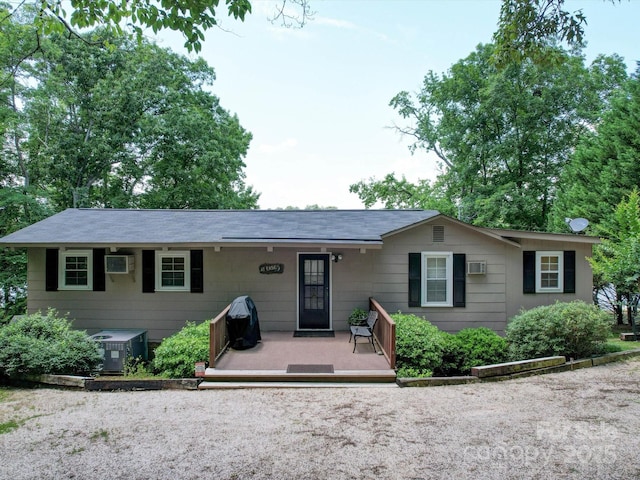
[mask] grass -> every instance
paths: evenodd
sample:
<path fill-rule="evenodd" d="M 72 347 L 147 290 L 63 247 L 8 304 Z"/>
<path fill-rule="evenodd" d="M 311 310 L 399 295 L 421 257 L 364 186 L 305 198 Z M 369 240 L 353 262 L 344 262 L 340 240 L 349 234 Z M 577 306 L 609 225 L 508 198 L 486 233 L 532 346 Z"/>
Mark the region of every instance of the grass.
<path fill-rule="evenodd" d="M 640 349 L 640 341 L 626 341 L 620 340 L 620 333 L 627 333 L 632 332 L 632 327 L 629 325 L 617 325 L 612 328 L 611 334 L 607 340 L 606 345 L 612 351 L 625 351 L 629 350 Z"/>
<path fill-rule="evenodd" d="M 89 437 L 91 441 L 95 441 L 99 439 L 101 439 L 105 441 L 105 442 L 108 441 L 109 437 L 109 433 L 106 429 L 102 429 L 100 430 L 95 432 Z"/>
<path fill-rule="evenodd" d="M 10 393 L 10 389 L 4 387 L 0 387 L 0 403 L 4 402 L 5 401 L 9 398 L 11 391 Z"/>
<path fill-rule="evenodd" d="M 2 423 L 0 423 L 0 434 L 4 434 L 16 429 L 20 426 L 19 423 L 14 420 L 10 420 L 10 421 Z"/>

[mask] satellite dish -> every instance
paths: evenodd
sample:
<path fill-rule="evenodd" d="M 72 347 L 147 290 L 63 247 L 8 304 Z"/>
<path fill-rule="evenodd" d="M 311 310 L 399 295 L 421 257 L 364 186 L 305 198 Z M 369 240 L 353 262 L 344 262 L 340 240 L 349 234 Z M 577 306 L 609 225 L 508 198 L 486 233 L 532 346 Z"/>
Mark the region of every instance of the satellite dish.
<path fill-rule="evenodd" d="M 579 233 L 585 230 L 589 223 L 588 219 L 582 218 L 574 218 L 576 219 L 565 218 L 565 222 L 569 225 L 573 233 Z"/>

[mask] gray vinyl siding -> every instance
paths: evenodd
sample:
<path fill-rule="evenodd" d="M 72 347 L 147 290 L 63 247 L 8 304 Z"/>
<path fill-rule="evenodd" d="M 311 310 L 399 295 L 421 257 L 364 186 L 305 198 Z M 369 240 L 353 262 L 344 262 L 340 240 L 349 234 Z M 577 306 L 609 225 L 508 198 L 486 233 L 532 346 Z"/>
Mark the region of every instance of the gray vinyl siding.
<path fill-rule="evenodd" d="M 385 238 L 382 250 L 369 249 L 364 253 L 352 248 L 339 248 L 335 253 L 342 253 L 343 259 L 339 263 L 330 262 L 331 295 L 330 300 L 332 329 L 345 331 L 347 317 L 354 308 L 368 309 L 368 297 L 374 297 L 389 313 L 404 312 L 423 316 L 443 330 L 454 332 L 467 327 L 485 326 L 503 333 L 508 320 L 522 309 L 550 303 L 578 299 L 591 302 L 591 269 L 585 258 L 591 255 L 591 244 L 575 242 L 521 239 L 521 246 L 495 238 L 445 218 L 437 218 L 434 223 L 445 226 L 445 243 L 432 243 L 432 225 L 428 222 Z M 308 248 L 276 247 L 270 253 L 266 247 L 222 247 L 219 252 L 212 248 L 203 248 L 204 276 L 204 293 L 176 292 L 142 293 L 142 250 L 138 248 L 118 251 L 135 255 L 135 272 L 130 275 L 106 275 L 106 291 L 45 291 L 45 248 L 30 248 L 28 270 L 28 308 L 30 312 L 54 307 L 61 313 L 69 313 L 75 327 L 93 333 L 103 329 L 124 328 L 147 329 L 150 341 L 158 341 L 176 332 L 188 321 L 201 322 L 214 317 L 237 296 L 250 295 L 257 307 L 261 328 L 266 331 L 293 331 L 297 328 L 298 253 L 318 253 L 323 250 L 317 246 Z M 408 253 L 424 251 L 464 253 L 467 261 L 486 261 L 486 275 L 466 275 L 466 307 L 408 307 Z M 576 294 L 522 294 L 522 252 L 526 250 L 576 250 Z M 285 266 L 283 274 L 260 275 L 258 266 L 264 263 L 281 263 Z"/>
<path fill-rule="evenodd" d="M 386 238 L 376 266 L 376 282 L 373 295 L 391 314 L 396 312 L 411 313 L 424 317 L 432 323 L 445 331 L 455 332 L 468 327 L 486 326 L 500 332 L 504 330 L 506 319 L 506 295 L 505 276 L 506 268 L 505 243 L 491 238 L 445 219 L 439 219 L 434 223 L 445 226 L 445 243 L 432 242 L 432 226 L 428 224 Z M 462 253 L 466 254 L 466 261 L 487 261 L 487 275 L 466 276 L 466 307 L 408 307 L 408 253 L 425 251 Z"/>
<path fill-rule="evenodd" d="M 176 292 L 142 293 L 142 249 L 130 249 L 123 252 L 135 255 L 135 273 L 128 275 L 107 275 L 105 292 L 80 291 L 45 292 L 45 248 L 30 248 L 28 268 L 28 311 L 32 312 L 54 307 L 61 313 L 68 313 L 76 328 L 86 330 L 91 334 L 103 329 L 126 328 L 147 329 L 150 341 L 158 341 L 174 333 L 184 326 L 186 321 L 200 322 L 214 317 L 239 295 L 250 295 L 256 304 L 261 328 L 266 331 L 293 331 L 297 328 L 298 289 L 297 282 L 298 252 L 319 253 L 319 249 L 276 248 L 271 253 L 265 248 L 223 248 L 218 253 L 212 248 L 203 248 L 204 274 L 204 293 Z M 347 316 L 357 307 L 367 309 L 372 290 L 370 254 L 351 250 L 344 252 L 344 259 L 338 263 L 330 262 L 332 287 L 331 296 L 331 315 L 334 330 L 347 330 Z M 259 274 L 259 265 L 264 263 L 281 263 L 285 266 L 283 274 Z"/>
<path fill-rule="evenodd" d="M 148 330 L 150 341 L 157 341 L 176 332 L 188 321 L 200 322 L 214 317 L 236 297 L 242 295 L 251 295 L 257 306 L 261 327 L 267 330 L 294 330 L 296 323 L 296 250 L 269 253 L 264 249 L 232 249 L 216 252 L 212 249 L 204 249 L 204 293 L 178 292 L 142 293 L 142 251 L 138 249 L 126 252 L 135 255 L 135 273 L 128 275 L 107 275 L 105 292 L 80 291 L 45 292 L 45 249 L 31 248 L 29 252 L 28 281 L 29 285 L 28 308 L 30 312 L 54 307 L 61 313 L 68 313 L 70 319 L 74 319 L 74 327 L 94 333 L 103 329 L 122 328 L 139 328 Z M 284 273 L 280 275 L 260 275 L 257 267 L 262 263 L 285 263 Z"/>
<path fill-rule="evenodd" d="M 587 258 L 592 256 L 592 245 L 583 243 L 557 242 L 540 241 L 527 239 L 522 239 L 522 249 L 517 251 L 510 251 L 508 274 L 507 278 L 508 292 L 507 312 L 510 319 L 524 309 L 529 309 L 541 305 L 552 304 L 556 301 L 566 301 L 581 300 L 589 303 L 593 302 L 592 291 L 593 285 L 591 268 Z M 564 251 L 567 250 L 575 250 L 575 273 L 576 289 L 575 293 L 545 293 L 523 294 L 522 251 Z"/>

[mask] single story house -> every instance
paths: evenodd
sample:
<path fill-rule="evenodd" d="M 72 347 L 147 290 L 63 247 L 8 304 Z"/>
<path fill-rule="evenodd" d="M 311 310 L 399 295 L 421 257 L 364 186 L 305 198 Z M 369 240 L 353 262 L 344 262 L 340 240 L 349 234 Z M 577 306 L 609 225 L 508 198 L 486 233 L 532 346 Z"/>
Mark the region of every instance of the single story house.
<path fill-rule="evenodd" d="M 52 307 L 74 319 L 74 326 L 94 333 L 103 329 L 147 329 L 150 341 L 158 341 L 180 329 L 188 321 L 198 322 L 215 317 L 237 296 L 250 295 L 255 302 L 263 331 L 347 330 L 347 318 L 355 307 L 366 309 L 371 296 L 390 313 L 400 312 L 421 315 L 442 329 L 454 332 L 466 327 L 486 326 L 503 333 L 508 320 L 522 309 L 559 301 L 592 300 L 592 273 L 587 258 L 598 239 L 584 235 L 539 233 L 475 227 L 434 211 L 414 210 L 318 210 L 296 211 L 249 210 L 157 210 L 69 209 L 0 239 L 0 246 L 28 249 L 28 311 L 33 312 Z"/>

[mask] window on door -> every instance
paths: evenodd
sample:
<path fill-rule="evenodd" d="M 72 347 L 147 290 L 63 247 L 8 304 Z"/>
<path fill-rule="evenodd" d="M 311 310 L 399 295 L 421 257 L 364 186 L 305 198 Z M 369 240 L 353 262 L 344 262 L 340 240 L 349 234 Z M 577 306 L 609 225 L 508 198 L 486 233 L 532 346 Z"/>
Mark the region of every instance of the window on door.
<path fill-rule="evenodd" d="M 307 310 L 320 310 L 324 308 L 324 260 L 306 259 L 304 262 L 304 283 L 305 287 L 304 296 L 304 308 Z"/>

